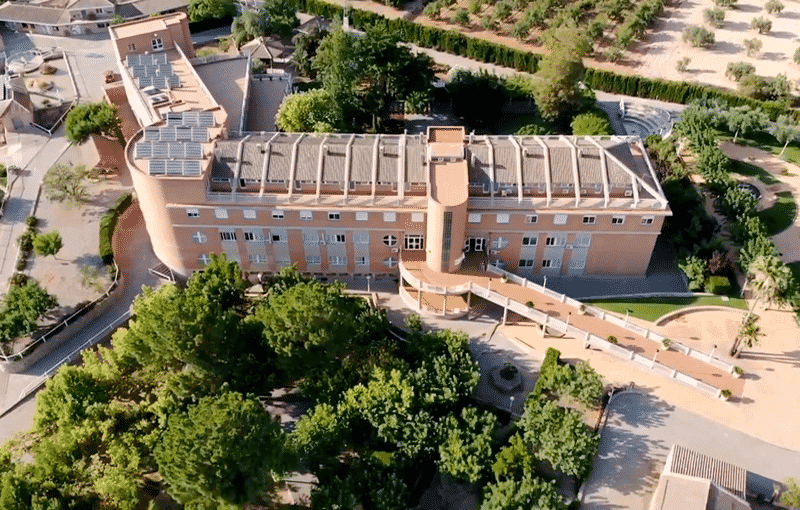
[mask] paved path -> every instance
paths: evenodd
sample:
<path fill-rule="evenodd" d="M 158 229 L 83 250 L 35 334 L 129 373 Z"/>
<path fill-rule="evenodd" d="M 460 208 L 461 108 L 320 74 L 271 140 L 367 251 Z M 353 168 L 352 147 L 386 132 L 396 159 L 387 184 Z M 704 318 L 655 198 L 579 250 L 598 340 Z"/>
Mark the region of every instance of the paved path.
<path fill-rule="evenodd" d="M 539 291 L 510 282 L 505 282 L 488 272 L 480 272 L 462 268 L 458 273 L 440 273 L 430 270 L 426 264 L 414 261 L 401 262 L 411 275 L 430 285 L 450 288 L 464 285 L 468 282 L 486 288 L 518 303 L 526 304 L 531 303 L 535 309 L 585 331 L 590 332 L 604 339 L 612 335 L 616 337 L 620 346 L 647 358 L 657 359 L 659 363 L 683 373 L 719 389 L 729 389 L 735 397 L 743 394 L 744 380 L 735 378 L 731 374 L 697 359 L 673 350 L 665 350 L 656 342 L 595 316 L 578 314 L 575 308 Z"/>
<path fill-rule="evenodd" d="M 18 402 L 23 392 L 60 364 L 79 347 L 88 340 L 104 330 L 128 311 L 134 298 L 140 293 L 143 285 L 156 286 L 162 283 L 147 270 L 157 264 L 144 224 L 140 209 L 135 203 L 119 221 L 114 239 L 114 251 L 122 274 L 119 286 L 108 300 L 101 303 L 94 312 L 68 328 L 58 338 L 64 342 L 59 348 L 20 374 L 0 374 L 0 389 L 4 389 L 0 409 L 7 410 Z M 4 426 L 0 420 L 0 434 Z"/>
<path fill-rule="evenodd" d="M 676 443 L 699 452 L 744 468 L 755 476 L 748 476 L 748 486 L 765 485 L 771 494 L 771 480 L 782 482 L 786 477 L 800 477 L 800 453 L 769 444 L 752 436 L 732 429 L 698 414 L 681 409 L 652 396 L 628 392 L 616 396 L 610 404 L 608 420 L 603 431 L 598 455 L 595 459 L 593 472 L 584 487 L 585 494 L 581 507 L 586 510 L 612 509 L 643 510 L 647 508 L 670 448 Z"/>

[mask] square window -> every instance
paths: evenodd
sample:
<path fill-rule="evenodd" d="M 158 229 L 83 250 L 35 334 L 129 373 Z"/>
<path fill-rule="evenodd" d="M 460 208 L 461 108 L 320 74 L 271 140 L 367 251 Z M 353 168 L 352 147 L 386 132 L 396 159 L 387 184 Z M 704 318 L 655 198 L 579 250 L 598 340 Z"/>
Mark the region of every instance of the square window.
<path fill-rule="evenodd" d="M 367 257 L 363 256 L 360 256 L 355 258 L 355 265 L 360 266 L 364 266 L 368 265 Z"/>
<path fill-rule="evenodd" d="M 417 223 L 425 221 L 424 220 L 424 213 L 412 213 L 411 218 L 412 218 L 412 222 L 417 222 Z"/>
<path fill-rule="evenodd" d="M 250 264 L 266 264 L 267 260 L 265 255 L 255 254 L 250 254 L 249 256 L 249 260 Z"/>
<path fill-rule="evenodd" d="M 256 211 L 252 209 L 244 209 L 243 211 L 243 215 L 244 219 L 249 220 L 255 220 L 256 218 Z"/>
<path fill-rule="evenodd" d="M 526 215 L 526 223 L 537 223 L 538 221 L 538 215 Z"/>
<path fill-rule="evenodd" d="M 272 218 L 275 219 L 280 219 L 280 220 L 284 219 L 284 211 L 279 209 L 274 209 L 276 210 L 272 210 Z"/>
<path fill-rule="evenodd" d="M 596 220 L 596 216 L 591 215 L 593 216 L 584 216 L 583 219 L 583 224 L 590 225 L 591 225 L 595 224 Z"/>
<path fill-rule="evenodd" d="M 199 209 L 195 208 L 190 208 L 186 210 L 187 214 L 187 216 L 191 218 L 195 218 L 199 217 Z"/>
<path fill-rule="evenodd" d="M 152 49 L 155 51 L 162 50 L 164 47 L 163 42 L 161 38 L 154 38 L 152 41 Z"/>
<path fill-rule="evenodd" d="M 307 265 L 311 265 L 316 266 L 321 265 L 321 258 L 318 256 L 308 256 L 307 255 L 306 260 Z"/>
<path fill-rule="evenodd" d="M 558 239 L 555 237 L 547 237 L 546 240 L 546 246 L 557 246 L 558 244 Z"/>
<path fill-rule="evenodd" d="M 536 246 L 539 238 L 534 235 L 527 235 L 529 236 L 524 236 L 522 240 L 522 245 L 525 246 Z"/>
<path fill-rule="evenodd" d="M 368 212 L 364 211 L 357 211 L 355 214 L 357 222 L 358 221 L 367 221 L 368 219 Z"/>
<path fill-rule="evenodd" d="M 301 210 L 300 213 L 300 219 L 305 221 L 309 221 L 313 219 L 313 212 L 309 210 Z"/>
<path fill-rule="evenodd" d="M 244 235 L 244 240 L 247 241 L 252 242 L 256 240 L 258 235 L 254 232 L 250 231 L 246 231 L 242 234 Z"/>
<path fill-rule="evenodd" d="M 198 261 L 204 266 L 208 264 L 209 263 L 211 259 L 209 255 L 207 254 L 200 254 L 198 257 Z"/>
<path fill-rule="evenodd" d="M 654 222 L 654 217 L 652 216 L 644 216 L 643 218 L 642 216 L 641 223 L 643 225 L 652 225 Z"/>
<path fill-rule="evenodd" d="M 222 241 L 236 241 L 236 233 L 233 231 L 220 231 L 220 236 Z"/>
<path fill-rule="evenodd" d="M 469 213 L 468 218 L 468 222 L 471 223 L 480 223 L 481 221 L 481 214 L 479 213 Z"/>
<path fill-rule="evenodd" d="M 215 216 L 215 218 L 220 219 L 228 219 L 228 210 L 224 208 L 215 208 L 214 212 Z"/>
<path fill-rule="evenodd" d="M 286 241 L 285 240 L 282 234 L 271 234 L 271 241 L 274 243 L 283 243 Z"/>
<path fill-rule="evenodd" d="M 424 250 L 424 237 L 421 235 L 406 235 L 404 239 L 405 243 L 405 250 Z"/>
<path fill-rule="evenodd" d="M 567 215 L 565 214 L 556 214 L 554 217 L 553 223 L 557 225 L 562 225 L 566 224 L 567 220 Z"/>
<path fill-rule="evenodd" d="M 391 223 L 396 222 L 396 213 L 394 212 L 384 212 L 383 215 L 384 222 L 388 222 Z"/>
<path fill-rule="evenodd" d="M 329 234 L 327 237 L 327 242 L 333 244 L 343 244 L 346 242 L 346 238 L 345 234 Z"/>
<path fill-rule="evenodd" d="M 353 233 L 353 240 L 354 244 L 363 245 L 369 245 L 369 233 L 361 231 L 361 232 L 357 231 Z"/>
<path fill-rule="evenodd" d="M 392 268 L 397 266 L 397 259 L 393 258 L 394 257 L 390 257 L 383 260 L 383 264 L 387 267 Z"/>
<path fill-rule="evenodd" d="M 552 267 L 552 260 L 548 259 L 544 259 L 543 261 L 542 259 L 542 267 L 544 268 L 548 268 Z"/>
<path fill-rule="evenodd" d="M 347 258 L 343 256 L 329 256 L 329 265 L 334 266 L 343 266 L 347 265 Z"/>
<path fill-rule="evenodd" d="M 506 214 L 502 213 L 496 215 L 496 222 L 499 224 L 504 224 L 509 223 L 510 219 L 510 214 Z"/>
<path fill-rule="evenodd" d="M 612 225 L 620 225 L 624 224 L 625 217 L 623 216 L 613 216 L 611 221 Z"/>
<path fill-rule="evenodd" d="M 328 219 L 331 221 L 337 221 L 341 219 L 341 214 L 338 212 L 329 212 L 328 215 Z"/>
<path fill-rule="evenodd" d="M 493 248 L 497 250 L 505 248 L 508 244 L 509 242 L 507 238 L 501 237 L 497 237 L 499 238 L 494 239 L 492 243 Z"/>
<path fill-rule="evenodd" d="M 128 45 L 128 50 L 132 52 L 136 51 L 136 45 L 132 43 Z"/>
<path fill-rule="evenodd" d="M 534 259 L 522 259 L 520 260 L 519 261 L 519 266 L 520 268 L 533 267 L 534 263 Z"/>

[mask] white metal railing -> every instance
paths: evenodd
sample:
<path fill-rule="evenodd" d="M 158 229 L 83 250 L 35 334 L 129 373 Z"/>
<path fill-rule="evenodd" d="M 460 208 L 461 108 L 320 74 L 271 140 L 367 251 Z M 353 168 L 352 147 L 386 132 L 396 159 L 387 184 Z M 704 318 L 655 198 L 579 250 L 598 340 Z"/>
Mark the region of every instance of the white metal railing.
<path fill-rule="evenodd" d="M 131 314 L 129 310 L 115 319 L 101 330 L 75 349 L 40 376 L 26 386 L 21 392 L 18 401 L 20 401 L 44 384 L 49 377 L 61 366 L 66 363 L 73 361 L 77 355 L 83 350 L 95 344 L 109 332 L 117 327 L 130 318 Z"/>
<path fill-rule="evenodd" d="M 206 197 L 208 202 L 217 203 L 273 205 L 320 206 L 354 206 L 395 208 L 397 207 L 423 209 L 427 209 L 427 198 L 423 196 L 406 195 L 402 200 L 395 195 L 377 195 L 374 199 L 369 195 L 349 195 L 345 197 L 339 194 L 333 195 L 322 195 L 318 197 L 314 194 L 300 193 L 294 193 L 290 198 L 284 190 L 279 193 L 267 192 L 262 196 L 255 192 L 218 192 L 207 190 Z"/>

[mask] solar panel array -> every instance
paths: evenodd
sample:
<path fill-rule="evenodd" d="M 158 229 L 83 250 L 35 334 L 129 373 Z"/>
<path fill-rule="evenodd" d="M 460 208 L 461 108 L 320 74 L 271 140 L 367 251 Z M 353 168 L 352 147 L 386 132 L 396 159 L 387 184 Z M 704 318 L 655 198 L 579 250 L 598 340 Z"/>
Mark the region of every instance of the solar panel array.
<path fill-rule="evenodd" d="M 198 112 L 168 112 L 166 115 L 167 125 L 170 126 L 178 126 L 176 125 L 195 127 L 213 127 L 215 123 L 213 113 L 208 111 L 202 111 Z"/>
<path fill-rule="evenodd" d="M 160 89 L 180 87 L 181 84 L 179 76 L 175 75 L 171 65 L 167 60 L 166 53 L 157 53 L 153 54 L 131 54 L 126 56 L 126 63 L 132 75 L 138 82 L 139 89 L 152 86 Z"/>
<path fill-rule="evenodd" d="M 153 127 L 145 128 L 144 137 L 144 141 L 173 142 L 187 141 L 200 142 L 206 142 L 210 139 L 207 127 L 202 127 L 178 126 L 176 125 L 163 127 Z"/>
<path fill-rule="evenodd" d="M 184 143 L 158 142 L 138 142 L 135 147 L 135 157 L 139 159 L 164 158 L 167 159 L 202 159 L 203 156 L 202 145 L 196 142 Z"/>
<path fill-rule="evenodd" d="M 150 175 L 169 175 L 198 176 L 201 174 L 201 162 L 198 160 L 174 160 L 152 159 L 148 161 L 148 171 Z"/>

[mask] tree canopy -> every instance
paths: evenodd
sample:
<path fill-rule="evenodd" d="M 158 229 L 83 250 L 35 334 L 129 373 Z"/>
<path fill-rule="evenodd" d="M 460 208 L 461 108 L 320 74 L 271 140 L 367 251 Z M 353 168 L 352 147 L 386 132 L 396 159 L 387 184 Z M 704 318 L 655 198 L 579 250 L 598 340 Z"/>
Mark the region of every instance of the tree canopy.
<path fill-rule="evenodd" d="M 336 131 L 338 126 L 342 126 L 344 122 L 342 112 L 334 102 L 330 93 L 325 89 L 315 89 L 310 91 L 292 94 L 285 97 L 276 115 L 276 124 L 279 129 L 286 132 L 317 132 L 322 133 Z"/>
<path fill-rule="evenodd" d="M 18 337 L 35 331 L 39 320 L 45 312 L 57 306 L 57 299 L 40 286 L 36 280 L 31 279 L 24 285 L 12 285 L 5 297 L 0 314 L 0 344 L 5 346 L 11 343 Z"/>
<path fill-rule="evenodd" d="M 610 123 L 606 114 L 602 111 L 596 112 L 595 111 L 580 114 L 574 117 L 570 125 L 571 126 L 573 135 L 580 136 L 613 135 L 614 133 Z"/>
<path fill-rule="evenodd" d="M 261 36 L 276 35 L 288 38 L 293 30 L 299 23 L 296 14 L 296 9 L 293 3 L 288 0 L 264 0 L 258 10 L 246 10 L 234 19 L 231 28 L 232 37 L 238 47 L 247 42 Z"/>
<path fill-rule="evenodd" d="M 236 4 L 234 0 L 190 0 L 187 7 L 189 17 L 190 21 L 195 22 L 203 21 L 209 19 L 217 19 L 228 18 L 232 16 L 236 13 Z"/>
<path fill-rule="evenodd" d="M 581 98 L 581 89 L 579 85 L 584 69 L 582 58 L 587 50 L 586 41 L 581 34 L 565 28 L 557 32 L 550 44 L 550 50 L 541 60 L 539 70 L 536 74 L 538 78 L 534 91 L 535 101 L 541 115 L 546 120 L 553 121 L 577 107 Z"/>
<path fill-rule="evenodd" d="M 73 143 L 83 143 L 90 134 L 97 134 L 116 137 L 122 146 L 126 144 L 121 129 L 121 124 L 116 107 L 104 101 L 89 103 L 76 106 L 70 110 L 65 119 L 66 138 Z"/>
<path fill-rule="evenodd" d="M 46 233 L 37 235 L 32 242 L 35 250 L 38 255 L 47 256 L 51 255 L 54 256 L 58 253 L 63 246 L 63 240 L 59 232 L 54 230 Z"/>

